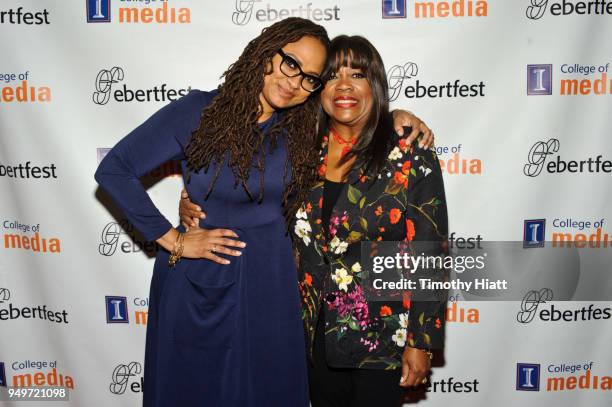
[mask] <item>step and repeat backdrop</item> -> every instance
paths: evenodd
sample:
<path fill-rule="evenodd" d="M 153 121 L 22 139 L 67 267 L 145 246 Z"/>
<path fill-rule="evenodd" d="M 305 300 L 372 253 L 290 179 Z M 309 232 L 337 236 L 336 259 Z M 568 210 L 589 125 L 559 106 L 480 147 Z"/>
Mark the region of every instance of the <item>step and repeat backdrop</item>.
<path fill-rule="evenodd" d="M 323 24 L 332 36 L 345 33 L 365 35 L 379 49 L 387 68 L 392 106 L 413 111 L 434 130 L 446 188 L 453 241 L 466 244 L 490 241 L 519 242 L 530 257 L 567 240 L 589 244 L 592 256 L 605 257 L 612 249 L 612 65 L 612 1 L 542 0 L 250 0 L 199 1 L 191 0 L 2 0 L 0 8 L 0 386 L 68 387 L 71 399 L 55 403 L 59 406 L 134 406 L 142 403 L 143 365 L 149 287 L 156 245 L 143 241 L 98 188 L 93 177 L 97 165 L 112 146 L 159 108 L 193 89 L 215 89 L 221 75 L 262 28 L 288 16 L 302 16 Z M 454 289 L 447 311 L 447 344 L 443 353 L 436 356 L 430 384 L 408 392 L 406 404 L 472 406 L 493 403 L 504 406 L 612 406 L 612 340 L 610 280 L 603 279 L 596 294 L 562 302 L 553 287 L 538 285 L 537 273 L 552 272 L 560 281 L 571 275 L 574 289 L 590 278 L 583 265 L 588 256 L 574 253 L 565 257 L 570 267 L 546 271 L 528 261 L 511 260 L 516 273 L 534 277 L 534 286 L 516 301 L 487 301 Z M 169 162 L 143 178 L 151 197 L 168 219 L 178 223 L 178 202 L 182 182 L 177 164 Z M 599 265 L 600 277 L 612 273 L 610 261 Z M 40 401 L 24 405 L 47 405 Z"/>

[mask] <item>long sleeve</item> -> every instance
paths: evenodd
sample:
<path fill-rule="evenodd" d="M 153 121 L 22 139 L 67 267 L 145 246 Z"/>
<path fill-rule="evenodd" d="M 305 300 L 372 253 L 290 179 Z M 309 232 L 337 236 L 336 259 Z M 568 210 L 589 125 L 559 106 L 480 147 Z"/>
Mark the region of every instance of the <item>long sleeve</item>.
<path fill-rule="evenodd" d="M 422 242 L 434 251 L 428 254 L 436 256 L 444 255 L 443 250 L 443 244 L 447 238 L 448 230 L 447 209 L 441 170 L 437 156 L 430 150 L 419 150 L 419 157 L 413 161 L 413 167 L 418 175 L 409 192 L 408 200 L 409 204 L 406 213 L 407 225 L 413 241 Z M 416 300 L 411 303 L 409 322 L 409 346 L 424 349 L 434 349 L 443 347 L 445 322 L 446 302 L 438 297 L 443 293 L 438 292 L 436 297 L 421 301 Z M 430 277 L 438 282 L 444 279 L 444 272 L 440 270 L 434 270 L 435 275 L 424 275 L 419 277 Z"/>
<path fill-rule="evenodd" d="M 156 207 L 150 198 L 139 178 L 167 161 L 184 157 L 184 148 L 192 132 L 198 125 L 202 110 L 215 94 L 201 91 L 192 91 L 187 95 L 165 106 L 117 143 L 101 162 L 95 174 L 95 179 L 118 205 L 128 219 L 142 234 L 149 241 L 156 240 L 173 227 Z"/>

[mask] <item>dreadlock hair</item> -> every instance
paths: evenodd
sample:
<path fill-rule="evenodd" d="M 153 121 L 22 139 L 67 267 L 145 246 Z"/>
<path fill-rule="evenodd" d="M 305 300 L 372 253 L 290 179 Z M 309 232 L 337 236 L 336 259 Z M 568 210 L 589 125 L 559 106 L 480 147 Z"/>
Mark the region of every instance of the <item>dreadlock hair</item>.
<path fill-rule="evenodd" d="M 212 163 L 215 172 L 204 199 L 210 196 L 228 153 L 228 164 L 235 178 L 234 188 L 241 185 L 252 201 L 254 197 L 247 184 L 250 171 L 253 167 L 260 171 L 260 183 L 258 203 L 262 203 L 264 192 L 264 173 L 266 152 L 262 150 L 265 139 L 257 122 L 263 110 L 259 97 L 264 85 L 264 75 L 269 74 L 266 70 L 277 51 L 287 44 L 308 36 L 318 39 L 328 49 L 329 39 L 325 28 L 306 19 L 291 17 L 264 28 L 259 36 L 249 42 L 238 59 L 224 72 L 225 82 L 219 86 L 219 92 L 202 113 L 199 126 L 193 133 L 185 150 L 188 172 L 208 171 Z M 270 141 L 270 150 L 275 148 L 279 135 L 284 134 L 288 152 L 283 178 L 284 188 L 282 205 L 287 226 L 315 180 L 318 155 L 316 144 L 317 115 L 319 108 L 319 98 L 311 94 L 306 102 L 282 111 L 279 118 L 265 135 Z M 291 165 L 291 181 L 287 181 L 289 165 Z"/>

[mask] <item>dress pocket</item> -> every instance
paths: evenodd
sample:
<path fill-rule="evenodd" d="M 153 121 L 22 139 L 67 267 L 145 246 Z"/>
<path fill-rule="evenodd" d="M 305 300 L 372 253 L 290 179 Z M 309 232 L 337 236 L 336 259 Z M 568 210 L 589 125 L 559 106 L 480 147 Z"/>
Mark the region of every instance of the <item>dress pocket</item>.
<path fill-rule="evenodd" d="M 183 287 L 181 294 L 182 298 L 178 300 L 177 312 L 174 323 L 174 342 L 197 348 L 231 348 L 236 334 L 239 290 L 236 282 L 241 266 L 241 259 L 236 259 L 228 267 L 205 260 L 195 262 L 184 270 Z"/>

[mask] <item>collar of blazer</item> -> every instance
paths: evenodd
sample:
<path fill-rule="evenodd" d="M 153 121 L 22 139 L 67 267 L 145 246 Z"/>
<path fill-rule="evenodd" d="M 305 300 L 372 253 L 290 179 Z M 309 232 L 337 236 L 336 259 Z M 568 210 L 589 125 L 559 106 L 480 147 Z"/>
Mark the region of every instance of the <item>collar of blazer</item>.
<path fill-rule="evenodd" d="M 332 210 L 332 217 L 337 216 L 341 219 L 343 215 L 353 216 L 357 216 L 364 204 L 365 200 L 365 195 L 372 184 L 372 182 L 376 180 L 376 176 L 365 175 L 362 168 L 352 168 L 349 172 L 346 182 Z M 318 241 L 321 246 L 327 249 L 326 255 L 330 257 L 336 256 L 330 246 L 330 238 L 329 233 L 324 233 L 321 220 L 325 174 L 327 165 L 328 145 L 328 137 L 323 138 L 319 154 L 318 180 L 309 193 L 308 200 L 313 206 L 311 219 L 315 220 L 311 225 L 314 238 Z M 354 243 L 362 240 L 362 234 L 357 231 L 350 231 L 341 223 L 336 228 L 337 232 L 335 236 L 342 242 Z M 388 148 L 389 153 L 400 137 L 396 135 L 392 138 L 392 142 Z"/>

